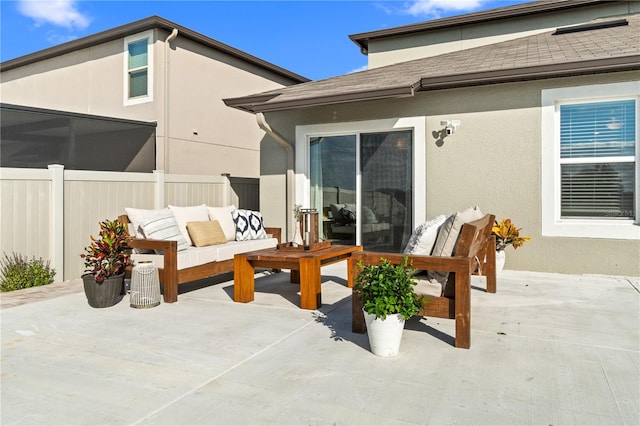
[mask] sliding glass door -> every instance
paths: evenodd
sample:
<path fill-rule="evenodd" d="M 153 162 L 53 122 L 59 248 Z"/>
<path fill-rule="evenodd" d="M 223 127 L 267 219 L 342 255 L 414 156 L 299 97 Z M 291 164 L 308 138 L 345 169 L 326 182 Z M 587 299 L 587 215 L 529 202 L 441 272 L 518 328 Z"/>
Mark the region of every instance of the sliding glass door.
<path fill-rule="evenodd" d="M 356 135 L 350 135 L 339 136 L 311 137 L 309 149 L 310 157 L 310 185 L 311 207 L 317 209 L 322 221 L 320 235 L 337 243 L 354 245 L 356 241 L 356 222 L 355 218 L 356 200 Z M 350 210 L 353 214 L 349 214 Z"/>
<path fill-rule="evenodd" d="M 310 206 L 319 210 L 321 234 L 324 238 L 342 244 L 362 244 L 366 250 L 391 251 L 398 252 L 403 249 L 412 231 L 413 193 L 413 132 L 409 130 L 361 133 L 329 136 L 309 137 L 309 158 Z"/>
<path fill-rule="evenodd" d="M 405 246 L 412 232 L 413 190 L 412 149 L 412 131 L 394 131 L 392 132 L 366 133 L 360 134 L 360 171 L 361 178 L 360 193 L 360 231 L 362 244 L 367 250 L 401 251 Z"/>

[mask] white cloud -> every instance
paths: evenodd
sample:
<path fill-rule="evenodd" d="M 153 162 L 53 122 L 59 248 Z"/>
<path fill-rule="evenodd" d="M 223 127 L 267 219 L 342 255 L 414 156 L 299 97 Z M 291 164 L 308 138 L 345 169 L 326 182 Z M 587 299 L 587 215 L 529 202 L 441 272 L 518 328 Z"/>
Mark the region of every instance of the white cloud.
<path fill-rule="evenodd" d="M 76 1 L 68 0 L 19 0 L 19 11 L 24 15 L 33 19 L 36 25 L 49 24 L 70 29 L 84 29 L 88 27 L 90 19 L 79 11 L 77 7 Z"/>
<path fill-rule="evenodd" d="M 425 16 L 434 18 L 438 18 L 447 12 L 468 12 L 480 9 L 483 4 L 488 2 L 488 0 L 417 0 L 407 4 L 406 12 L 415 16 Z"/>
<path fill-rule="evenodd" d="M 368 65 L 364 65 L 362 66 L 352 70 L 347 73 L 348 74 L 364 71 L 368 70 Z"/>

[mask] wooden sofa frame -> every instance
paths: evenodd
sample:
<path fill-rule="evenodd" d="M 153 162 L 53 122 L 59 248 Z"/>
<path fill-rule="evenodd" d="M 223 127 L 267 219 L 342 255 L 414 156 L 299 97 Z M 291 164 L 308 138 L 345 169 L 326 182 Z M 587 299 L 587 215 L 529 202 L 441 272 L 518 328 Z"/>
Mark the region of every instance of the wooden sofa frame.
<path fill-rule="evenodd" d="M 408 259 L 416 270 L 449 271 L 448 281 L 440 298 L 429 295 L 418 315 L 455 319 L 455 347 L 470 349 L 470 303 L 471 275 L 477 273 L 486 276 L 486 292 L 496 293 L 495 248 L 497 243 L 491 231 L 495 220 L 495 215 L 486 214 L 483 218 L 463 225 L 452 256 L 409 255 Z M 350 277 L 353 281 L 361 271 L 359 264 L 376 265 L 382 257 L 394 264 L 400 263 L 406 255 L 395 253 L 355 252 L 350 259 Z M 352 299 L 352 332 L 363 334 L 366 330 L 361 302 L 354 291 Z M 349 286 L 353 288 L 353 282 L 349 282 Z"/>
<path fill-rule="evenodd" d="M 164 267 L 159 269 L 159 278 L 163 288 L 164 303 L 172 303 L 177 302 L 178 294 L 178 285 L 221 274 L 234 271 L 234 258 L 226 260 L 211 262 L 179 270 L 177 268 L 177 241 L 171 241 L 147 239 L 142 239 L 131 237 L 128 240 L 129 247 L 133 249 L 140 249 L 161 250 L 164 254 Z M 269 228 L 265 227 L 266 233 L 270 234 L 281 243 L 281 228 Z M 127 215 L 122 215 L 118 217 L 119 222 L 126 224 L 131 223 Z"/>

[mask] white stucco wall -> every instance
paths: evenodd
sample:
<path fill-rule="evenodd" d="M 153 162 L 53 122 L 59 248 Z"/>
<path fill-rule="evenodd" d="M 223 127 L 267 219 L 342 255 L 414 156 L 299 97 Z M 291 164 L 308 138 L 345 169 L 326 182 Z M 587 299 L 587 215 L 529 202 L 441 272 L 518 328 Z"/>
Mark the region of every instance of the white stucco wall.
<path fill-rule="evenodd" d="M 508 249 L 506 267 L 512 269 L 579 274 L 583 273 L 640 276 L 640 240 L 549 237 L 542 236 L 541 189 L 541 90 L 555 87 L 596 84 L 608 82 L 637 80 L 637 72 L 614 75 L 591 76 L 419 93 L 415 98 L 347 104 L 308 109 L 303 111 L 271 113 L 267 117 L 272 127 L 293 143 L 296 125 L 352 121 L 424 114 L 427 123 L 426 140 L 415 143 L 426 143 L 426 218 L 418 218 L 417 222 L 442 214 L 450 214 L 472 205 L 478 205 L 482 211 L 495 214 L 498 218 L 509 217 L 522 229 L 522 234 L 533 237 L 533 241 L 516 250 Z M 283 170 L 279 170 L 282 179 L 276 179 L 271 169 L 269 181 L 263 181 L 262 193 L 274 196 L 284 193 Z M 440 120 L 461 120 L 461 126 L 441 144 L 432 132 L 442 129 Z M 275 148 L 263 153 L 263 167 L 283 155 L 283 150 Z M 282 208 L 278 206 L 278 213 L 265 211 L 266 216 L 280 214 Z"/>

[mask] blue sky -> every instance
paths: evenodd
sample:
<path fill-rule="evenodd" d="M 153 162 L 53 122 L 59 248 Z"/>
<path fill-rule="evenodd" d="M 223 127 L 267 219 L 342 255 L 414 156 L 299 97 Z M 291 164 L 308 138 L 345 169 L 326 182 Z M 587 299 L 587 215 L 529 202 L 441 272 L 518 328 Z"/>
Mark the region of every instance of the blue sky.
<path fill-rule="evenodd" d="M 168 0 L 106 0 L 100 1 L 78 0 L 0 0 L 0 62 L 12 59 L 78 38 L 151 16 L 157 15 L 282 67 L 314 80 L 340 75 L 362 69 L 366 66 L 367 59 L 347 36 L 357 33 L 372 31 L 525 2 L 529 0 L 473 0 L 369 1 L 363 0 L 345 1 L 331 0 L 309 1 L 229 1 L 207 0 L 184 1 Z"/>

